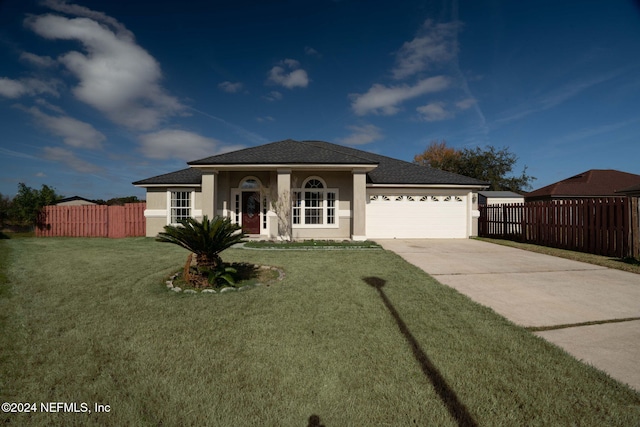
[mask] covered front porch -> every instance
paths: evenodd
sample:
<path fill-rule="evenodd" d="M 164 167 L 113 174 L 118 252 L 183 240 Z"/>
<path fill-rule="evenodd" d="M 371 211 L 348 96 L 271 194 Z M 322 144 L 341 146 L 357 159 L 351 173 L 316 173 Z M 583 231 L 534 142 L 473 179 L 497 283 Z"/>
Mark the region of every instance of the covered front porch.
<path fill-rule="evenodd" d="M 202 215 L 230 217 L 233 222 L 239 224 L 249 236 L 264 239 L 343 239 L 366 240 L 366 168 L 326 167 L 320 168 L 302 165 L 298 167 L 274 168 L 265 167 L 237 168 L 203 168 L 201 191 Z"/>

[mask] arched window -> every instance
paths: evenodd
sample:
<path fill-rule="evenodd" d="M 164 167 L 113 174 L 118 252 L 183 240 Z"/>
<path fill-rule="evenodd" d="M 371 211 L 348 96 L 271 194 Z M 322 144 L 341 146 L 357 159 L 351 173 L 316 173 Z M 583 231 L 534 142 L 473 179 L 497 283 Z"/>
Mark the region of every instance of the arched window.
<path fill-rule="evenodd" d="M 307 180 L 305 185 L 304 188 L 309 189 L 324 188 L 324 186 L 323 182 L 318 179 L 314 178 Z"/>
<path fill-rule="evenodd" d="M 293 190 L 292 217 L 294 225 L 327 225 L 334 226 L 336 223 L 336 210 L 337 190 L 327 188 L 325 183 L 320 177 L 309 177 L 304 181 L 301 189 Z"/>
<path fill-rule="evenodd" d="M 260 182 L 257 178 L 251 177 L 247 177 L 242 180 L 240 187 L 241 189 L 246 190 L 259 189 L 260 187 Z"/>

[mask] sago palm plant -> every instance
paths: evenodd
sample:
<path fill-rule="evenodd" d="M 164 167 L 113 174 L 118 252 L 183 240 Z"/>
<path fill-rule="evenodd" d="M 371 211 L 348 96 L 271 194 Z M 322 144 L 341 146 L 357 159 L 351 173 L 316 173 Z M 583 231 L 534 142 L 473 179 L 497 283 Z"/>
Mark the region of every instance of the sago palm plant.
<path fill-rule="evenodd" d="M 201 222 L 191 218 L 181 220 L 177 226 L 170 225 L 164 226 L 164 232 L 159 233 L 156 241 L 176 244 L 196 254 L 196 261 L 199 269 L 205 269 L 209 271 L 215 271 L 222 263 L 219 253 L 237 243 L 244 242 L 245 235 L 239 225 L 232 223 L 230 218 L 225 218 L 217 216 L 210 220 L 205 214 Z"/>

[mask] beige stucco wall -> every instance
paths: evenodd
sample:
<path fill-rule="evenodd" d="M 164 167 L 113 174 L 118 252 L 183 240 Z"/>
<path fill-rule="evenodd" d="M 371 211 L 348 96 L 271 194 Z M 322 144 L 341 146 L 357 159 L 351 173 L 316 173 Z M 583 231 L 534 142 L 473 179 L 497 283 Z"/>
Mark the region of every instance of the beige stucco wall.
<path fill-rule="evenodd" d="M 357 234 L 358 227 L 354 224 L 354 184 L 365 188 L 358 196 L 364 209 L 363 219 L 366 223 L 366 205 L 369 201 L 369 196 L 374 194 L 399 195 L 403 194 L 436 196 L 459 195 L 468 197 L 468 206 L 471 211 L 477 209 L 477 202 L 472 202 L 472 193 L 467 189 L 454 189 L 450 188 L 434 189 L 398 187 L 394 188 L 366 187 L 364 174 L 358 176 L 350 171 L 320 171 L 310 169 L 308 170 L 291 170 L 290 179 L 292 188 L 300 188 L 308 177 L 320 177 L 326 184 L 328 188 L 338 189 L 338 201 L 336 212 L 338 223 L 337 227 L 293 227 L 293 239 L 334 239 L 338 240 L 363 237 Z M 242 180 L 250 176 L 258 179 L 268 197 L 273 197 L 278 187 L 278 175 L 275 169 L 271 171 L 242 172 L 221 171 L 216 174 L 211 183 L 215 193 L 215 213 L 231 215 L 233 207 L 231 199 L 231 189 L 238 189 Z M 175 190 L 193 191 L 193 211 L 196 218 L 201 219 L 204 206 L 214 200 L 204 195 L 199 187 L 183 188 L 160 187 L 162 188 L 147 188 L 147 236 L 153 237 L 162 231 L 168 220 L 167 191 Z M 268 212 L 267 230 L 263 230 L 264 238 L 274 234 L 277 229 L 277 220 L 274 213 Z M 468 230 L 470 235 L 477 235 L 477 219 L 469 216 Z"/>
<path fill-rule="evenodd" d="M 194 191 L 194 199 L 193 208 L 194 216 L 198 219 L 202 218 L 201 212 L 202 208 L 202 194 L 199 188 L 183 188 L 161 187 L 152 187 L 147 189 L 146 196 L 146 208 L 145 212 L 146 222 L 146 237 L 155 237 L 159 232 L 163 231 L 164 226 L 168 224 L 168 191 L 173 190 Z"/>
<path fill-rule="evenodd" d="M 351 239 L 351 224 L 350 217 L 339 217 L 338 228 L 293 228 L 293 239 L 321 239 L 340 240 Z"/>
<path fill-rule="evenodd" d="M 167 188 L 147 188 L 146 199 L 146 209 L 148 210 L 152 209 L 157 210 L 167 210 Z"/>

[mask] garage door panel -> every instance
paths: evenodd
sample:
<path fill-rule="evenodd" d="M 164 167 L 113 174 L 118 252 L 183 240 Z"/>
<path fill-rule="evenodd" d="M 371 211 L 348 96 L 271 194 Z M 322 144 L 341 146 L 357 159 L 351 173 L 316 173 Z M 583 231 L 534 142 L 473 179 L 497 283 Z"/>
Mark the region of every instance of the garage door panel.
<path fill-rule="evenodd" d="M 467 209 L 466 196 L 440 196 L 436 197 L 416 195 L 394 196 L 371 196 L 367 208 L 367 238 L 467 238 Z"/>

